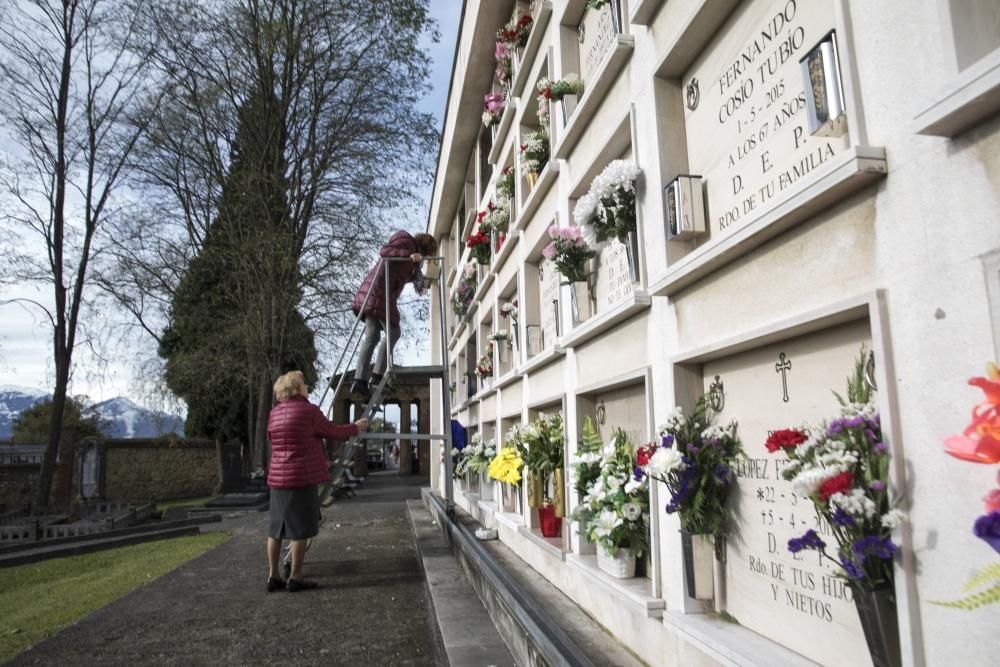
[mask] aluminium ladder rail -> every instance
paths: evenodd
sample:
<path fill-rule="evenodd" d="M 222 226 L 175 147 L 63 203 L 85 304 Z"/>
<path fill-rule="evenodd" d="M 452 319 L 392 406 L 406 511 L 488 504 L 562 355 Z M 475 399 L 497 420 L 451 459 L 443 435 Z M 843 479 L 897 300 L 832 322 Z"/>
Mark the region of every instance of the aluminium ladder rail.
<path fill-rule="evenodd" d="M 441 380 L 441 408 L 443 433 L 377 434 L 360 434 L 351 438 L 339 458 L 343 466 L 347 466 L 360 442 L 371 440 L 441 440 L 444 452 L 445 470 L 445 492 L 446 508 L 450 516 L 454 514 L 454 506 L 451 416 L 451 402 L 449 390 L 449 371 L 447 359 L 445 282 L 447 273 L 444 256 L 425 257 L 423 261 L 439 263 L 440 267 L 436 280 L 438 307 L 438 340 L 441 359 L 441 365 L 408 367 L 394 365 L 393 360 L 393 347 L 390 334 L 391 322 L 390 274 L 389 267 L 394 262 L 412 262 L 411 258 L 381 257 L 376 268 L 376 275 L 379 268 L 383 269 L 385 297 L 386 370 L 365 406 L 359 418 L 369 419 L 379 406 L 391 377 L 424 377 L 428 379 L 437 378 Z M 356 358 L 364 332 L 358 332 L 363 315 L 359 314 L 356 318 L 347 342 L 338 360 L 335 370 L 339 375 L 333 394 L 328 416 L 332 417 L 333 410 L 346 378 L 346 369 L 342 367 L 347 350 L 351 348 L 351 359 Z M 373 280 L 360 308 L 362 314 L 376 285 Z M 332 384 L 328 382 L 318 404 L 322 405 Z M 331 483 L 336 485 L 344 475 L 342 468 Z M 359 365 L 355 364 L 355 376 Z"/>

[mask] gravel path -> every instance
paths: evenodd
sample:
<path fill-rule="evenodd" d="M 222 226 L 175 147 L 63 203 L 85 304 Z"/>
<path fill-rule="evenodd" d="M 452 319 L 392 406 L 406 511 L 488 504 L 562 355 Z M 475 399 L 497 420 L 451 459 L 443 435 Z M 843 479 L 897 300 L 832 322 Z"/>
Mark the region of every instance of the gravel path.
<path fill-rule="evenodd" d="M 10 664 L 111 665 L 250 665 L 288 663 L 307 665 L 446 665 L 406 510 L 405 500 L 417 498 L 426 478 L 399 478 L 394 471 L 370 476 L 358 497 L 337 503 L 325 510 L 326 520 L 306 559 L 305 576 L 321 583 L 320 589 L 295 593 L 264 593 L 267 512 L 225 522 L 236 533 L 232 539 L 159 579 L 100 610 L 15 658 Z"/>

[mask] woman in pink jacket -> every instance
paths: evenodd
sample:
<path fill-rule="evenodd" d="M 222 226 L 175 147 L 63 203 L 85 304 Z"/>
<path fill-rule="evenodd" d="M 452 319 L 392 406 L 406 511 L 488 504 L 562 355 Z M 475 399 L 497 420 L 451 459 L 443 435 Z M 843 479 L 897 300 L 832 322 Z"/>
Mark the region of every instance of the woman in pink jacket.
<path fill-rule="evenodd" d="M 291 592 L 317 587 L 316 582 L 303 580 L 301 574 L 307 540 L 318 534 L 320 507 L 317 486 L 328 479 L 327 463 L 321 439 L 345 440 L 367 429 L 368 423 L 365 418 L 349 425 L 338 425 L 327 420 L 320 409 L 308 401 L 308 389 L 301 371 L 293 371 L 280 376 L 272 389 L 278 402 L 269 414 L 268 433 L 272 450 L 267 484 L 270 488 L 270 525 L 266 551 L 270 568 L 265 590 L 272 592 L 285 588 Z M 287 584 L 280 577 L 282 539 L 291 539 L 291 571 Z"/>

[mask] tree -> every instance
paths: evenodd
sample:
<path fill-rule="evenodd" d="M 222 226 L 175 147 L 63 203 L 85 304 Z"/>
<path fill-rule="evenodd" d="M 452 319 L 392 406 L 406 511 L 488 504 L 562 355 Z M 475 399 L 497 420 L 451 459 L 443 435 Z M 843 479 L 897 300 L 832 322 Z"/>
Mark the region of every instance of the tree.
<path fill-rule="evenodd" d="M 134 159 L 147 206 L 109 236 L 111 261 L 101 273 L 102 285 L 164 349 L 176 345 L 177 294 L 192 273 L 202 274 L 194 259 L 219 253 L 241 279 L 227 284 L 241 326 L 225 326 L 213 344 L 221 362 L 240 370 L 244 405 L 229 404 L 225 419 L 246 418 L 255 464 L 266 454 L 266 421 L 274 377 L 289 366 L 288 351 L 302 347 L 307 329 L 316 336 L 316 345 L 337 348 L 354 318 L 348 307 L 377 247 L 399 223 L 400 211 L 415 201 L 418 188 L 428 180 L 437 140 L 431 117 L 414 109 L 427 88 L 428 60 L 418 41 L 431 29 L 425 0 L 184 0 L 148 0 L 140 3 L 144 29 L 163 45 L 154 61 L 170 94 Z M 258 127 L 274 150 L 271 186 L 284 193 L 267 211 L 283 210 L 282 224 L 216 226 L 239 205 L 232 186 L 248 116 L 268 119 Z M 204 368 L 214 381 L 225 385 L 228 370 Z"/>
<path fill-rule="evenodd" d="M 79 397 L 67 397 L 64 407 L 62 422 L 64 431 L 73 432 L 76 440 L 88 437 L 106 437 L 107 423 L 86 399 Z M 48 442 L 50 424 L 52 419 L 53 403 L 52 399 L 47 399 L 23 411 L 15 418 L 12 428 L 12 442 L 16 444 L 35 444 Z"/>
<path fill-rule="evenodd" d="M 137 15 L 112 0 L 23 0 L 8 4 L 0 18 L 0 120 L 5 130 L 4 139 L 15 147 L 17 159 L 0 169 L 0 187 L 9 199 L 1 218 L 9 233 L 26 245 L 8 257 L 8 280 L 44 284 L 52 287 L 51 302 L 22 299 L 7 299 L 39 310 L 51 325 L 55 382 L 48 439 L 35 500 L 36 507 L 48 506 L 56 454 L 63 429 L 64 412 L 81 322 L 81 312 L 98 230 L 116 213 L 116 190 L 122 181 L 129 158 L 159 104 L 159 94 L 149 97 L 145 92 L 151 81 L 146 67 L 157 44 L 138 32 Z M 33 248 L 23 236 L 41 243 Z"/>

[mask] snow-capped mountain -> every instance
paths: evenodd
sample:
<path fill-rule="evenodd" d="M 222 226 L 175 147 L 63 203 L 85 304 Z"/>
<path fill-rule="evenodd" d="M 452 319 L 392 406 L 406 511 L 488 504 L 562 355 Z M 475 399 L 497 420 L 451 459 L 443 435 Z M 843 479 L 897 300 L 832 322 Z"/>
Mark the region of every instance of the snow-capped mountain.
<path fill-rule="evenodd" d="M 106 424 L 108 436 L 114 438 L 131 438 L 154 437 L 170 431 L 183 435 L 183 418 L 165 413 L 144 408 L 123 397 L 118 397 L 96 404 L 94 407 Z M 6 385 L 0 387 L 0 440 L 10 438 L 14 420 L 22 411 L 50 398 L 50 394 L 42 390 L 24 387 Z"/>
<path fill-rule="evenodd" d="M 0 439 L 10 439 L 14 419 L 23 411 L 48 398 L 50 394 L 43 390 L 33 388 L 10 385 L 1 385 L 0 390 Z"/>

